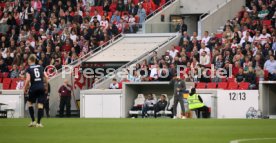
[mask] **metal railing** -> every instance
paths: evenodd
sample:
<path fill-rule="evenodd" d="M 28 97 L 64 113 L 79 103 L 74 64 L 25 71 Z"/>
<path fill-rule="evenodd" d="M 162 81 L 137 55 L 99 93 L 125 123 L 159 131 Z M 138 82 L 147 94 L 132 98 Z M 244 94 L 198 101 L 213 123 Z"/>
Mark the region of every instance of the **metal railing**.
<path fill-rule="evenodd" d="M 224 5 L 228 3 L 228 2 L 232 0 L 225 0 L 225 1 L 219 4 L 217 4 L 216 8 L 212 8 L 208 10 L 202 14 L 200 15 L 199 20 L 200 22 L 202 20 L 204 16 L 209 15 L 216 11 Z"/>
<path fill-rule="evenodd" d="M 95 56 L 101 52 L 102 51 L 109 47 L 112 43 L 117 42 L 116 40 L 117 40 L 122 37 L 123 37 L 123 34 L 121 33 L 117 35 L 108 41 L 104 43 L 100 46 L 93 50 L 89 52 L 83 56 L 79 58 L 75 61 L 69 64 L 65 67 L 63 67 L 57 71 L 57 74 L 50 78 L 50 80 L 58 76 L 62 73 L 63 70 L 66 70 L 66 67 L 70 67 L 71 66 L 75 67 L 80 65 L 83 62 Z"/>
<path fill-rule="evenodd" d="M 160 6 L 148 15 L 146 16 L 145 20 L 148 20 L 149 19 L 156 14 L 166 7 L 170 4 L 174 2 L 175 1 L 177 0 L 172 1 L 170 0 L 168 1 L 164 4 L 161 6 Z"/>
<path fill-rule="evenodd" d="M 112 75 L 114 75 L 118 74 L 118 72 L 122 71 L 122 70 L 127 68 L 132 65 L 138 62 L 143 60 L 144 59 L 149 57 L 153 51 L 160 50 L 158 49 L 172 40 L 172 39 L 176 38 L 179 34 L 180 33 L 176 33 L 176 34 L 170 37 L 165 41 L 157 46 L 153 49 L 145 53 L 132 61 L 127 63 L 111 73 L 110 73 L 107 75 L 103 77 L 96 81 L 94 85 L 96 85 L 92 88 L 98 88 L 100 84 L 102 84 L 105 80 L 110 79 L 108 78 Z"/>
<path fill-rule="evenodd" d="M 207 17 L 213 13 L 218 10 L 232 0 L 224 0 L 226 1 L 219 3 L 221 4 L 216 4 L 218 5 L 214 8 L 211 8 L 202 14 L 200 15 L 198 25 L 198 35 L 202 35 L 202 30 L 201 32 L 202 28 L 202 20 Z"/>

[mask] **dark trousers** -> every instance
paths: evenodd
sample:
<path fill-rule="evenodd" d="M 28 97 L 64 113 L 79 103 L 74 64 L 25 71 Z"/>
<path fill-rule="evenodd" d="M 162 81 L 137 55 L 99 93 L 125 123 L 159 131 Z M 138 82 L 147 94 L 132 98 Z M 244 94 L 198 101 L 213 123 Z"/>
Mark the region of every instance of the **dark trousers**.
<path fill-rule="evenodd" d="M 61 117 L 63 117 L 65 105 L 66 107 L 66 116 L 69 117 L 71 116 L 71 96 L 61 96 L 60 99 L 60 113 L 59 113 Z"/>
<path fill-rule="evenodd" d="M 176 116 L 177 112 L 177 107 L 178 101 L 180 103 L 182 114 L 186 113 L 185 112 L 184 104 L 183 97 L 180 95 L 176 95 L 178 96 L 174 96 L 174 100 L 173 111 L 173 115 Z"/>
<path fill-rule="evenodd" d="M 142 117 L 144 117 L 147 113 L 147 111 L 152 110 L 153 110 L 153 107 L 151 107 L 146 104 L 145 103 L 142 109 Z"/>
<path fill-rule="evenodd" d="M 195 109 L 196 114 L 198 118 L 210 118 L 210 114 L 209 109 L 207 106 L 203 106 L 203 107 Z"/>
<path fill-rule="evenodd" d="M 49 112 L 49 99 L 46 99 L 44 105 L 44 109 L 46 113 L 46 116 L 49 117 L 50 117 Z"/>
<path fill-rule="evenodd" d="M 166 106 L 161 106 L 157 104 L 154 106 L 154 116 L 156 119 L 157 115 L 156 114 L 160 111 L 165 110 Z"/>
<path fill-rule="evenodd" d="M 274 81 L 276 81 L 276 74 L 274 72 L 273 74 L 269 73 L 268 76 L 269 80 Z"/>

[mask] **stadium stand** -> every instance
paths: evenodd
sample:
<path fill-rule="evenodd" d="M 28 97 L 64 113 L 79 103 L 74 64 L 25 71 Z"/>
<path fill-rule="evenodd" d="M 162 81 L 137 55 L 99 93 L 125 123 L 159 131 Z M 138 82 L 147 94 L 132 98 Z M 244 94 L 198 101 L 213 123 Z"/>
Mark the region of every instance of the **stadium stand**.
<path fill-rule="evenodd" d="M 175 73 L 177 65 L 184 65 L 182 78 L 187 81 L 196 82 L 197 88 L 206 88 L 206 81 L 207 83 L 214 82 L 211 85 L 207 84 L 207 88 L 216 88 L 217 83 L 217 88 L 226 89 L 255 89 L 259 87 L 257 85 L 260 80 L 276 80 L 276 76 L 275 72 L 276 68 L 275 64 L 272 66 L 268 66 L 276 61 L 270 58 L 275 56 L 276 52 L 275 21 L 275 1 L 256 1 L 250 0 L 246 2 L 246 6 L 243 6 L 233 19 L 229 19 L 223 27 L 222 33 L 210 33 L 206 30 L 201 38 L 196 35 L 190 36 L 184 30 L 179 45 L 174 46 L 169 50 L 164 53 L 157 53 L 162 55 L 161 57 L 155 56 L 145 62 L 136 64 L 138 68 L 149 73 L 148 78 L 141 79 L 141 81 L 169 81 Z M 191 75 L 192 71 L 199 74 L 199 70 L 209 69 L 213 63 L 215 72 L 220 69 L 226 70 L 225 77 L 219 78 L 220 77 L 209 78 L 194 76 Z M 237 82 L 237 76 L 239 69 L 243 69 L 241 82 Z M 169 73 L 169 78 L 161 78 L 158 74 L 164 74 Z M 207 56 L 202 59 L 202 53 L 206 52 Z M 209 63 L 210 60 L 210 64 L 205 65 L 201 63 Z M 232 72 L 233 77 L 230 76 Z"/>
<path fill-rule="evenodd" d="M 20 74 L 24 74 L 24 70 L 28 67 L 27 58 L 32 53 L 36 54 L 38 58 L 38 63 L 44 66 L 52 65 L 59 69 L 64 65 L 72 63 L 85 56 L 91 51 L 95 51 L 98 47 L 103 45 L 120 33 L 134 33 L 139 30 L 139 26 L 147 18 L 154 15 L 159 7 L 165 7 L 166 0 L 161 0 L 160 5 L 151 0 L 141 1 L 135 0 L 125 2 L 121 0 L 118 1 L 104 0 L 97 3 L 91 3 L 84 1 L 78 1 L 74 0 L 64 1 L 55 0 L 51 1 L 39 1 L 27 0 L 25 1 L 11 0 L 0 2 L 0 43 L 1 47 L 0 59 L 3 59 L 3 63 L 0 63 L 0 82 L 5 78 L 18 78 Z M 15 83 L 4 83 L 4 89 L 14 88 Z M 17 65 L 16 69 L 12 69 L 12 65 Z M 19 74 L 14 75 L 14 71 Z M 27 12 L 32 14 L 27 15 Z"/>

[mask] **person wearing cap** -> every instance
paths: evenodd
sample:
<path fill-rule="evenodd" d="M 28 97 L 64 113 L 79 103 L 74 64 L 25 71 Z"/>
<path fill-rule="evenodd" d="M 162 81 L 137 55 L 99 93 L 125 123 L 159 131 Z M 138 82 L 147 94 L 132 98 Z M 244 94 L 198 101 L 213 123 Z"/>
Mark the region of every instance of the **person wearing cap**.
<path fill-rule="evenodd" d="M 185 111 L 184 104 L 183 96 L 183 92 L 186 90 L 186 86 L 185 81 L 180 78 L 180 75 L 176 74 L 172 80 L 171 80 L 169 84 L 172 85 L 173 85 L 174 91 L 173 96 L 174 96 L 173 113 L 174 117 L 172 118 L 176 119 L 177 117 L 176 118 L 177 110 L 177 105 L 179 101 L 180 104 L 182 113 L 181 118 L 183 119 L 187 118 L 184 115 Z"/>
<path fill-rule="evenodd" d="M 192 88 L 190 94 L 190 96 L 188 98 L 189 110 L 195 111 L 197 115 L 198 118 L 202 117 L 201 116 L 200 117 L 200 112 L 202 112 L 202 116 L 204 118 L 209 118 L 210 116 L 209 108 L 204 104 L 202 99 L 199 94 L 196 93 L 196 89 L 194 88 Z"/>

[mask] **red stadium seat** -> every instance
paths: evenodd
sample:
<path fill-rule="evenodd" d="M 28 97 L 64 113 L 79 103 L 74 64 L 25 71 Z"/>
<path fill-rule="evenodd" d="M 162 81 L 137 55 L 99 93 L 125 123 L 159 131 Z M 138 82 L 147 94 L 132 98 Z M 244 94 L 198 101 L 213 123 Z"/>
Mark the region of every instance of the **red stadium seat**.
<path fill-rule="evenodd" d="M 12 79 L 10 78 L 3 78 L 3 84 L 8 83 L 6 84 L 11 84 Z"/>
<path fill-rule="evenodd" d="M 221 78 L 221 82 L 227 82 L 227 79 L 225 78 Z"/>
<path fill-rule="evenodd" d="M 233 77 L 229 78 L 226 80 L 229 82 L 235 82 L 235 78 Z"/>
<path fill-rule="evenodd" d="M 251 85 L 247 82 L 241 82 L 239 85 L 239 89 L 244 90 L 245 90 L 249 89 L 249 85 Z"/>
<path fill-rule="evenodd" d="M 208 88 L 213 89 L 217 88 L 217 83 L 213 82 L 209 83 L 207 83 L 207 88 L 210 89 Z"/>
<path fill-rule="evenodd" d="M 205 89 L 206 87 L 206 83 L 203 83 L 201 82 L 196 84 L 196 88 L 201 89 Z"/>
<path fill-rule="evenodd" d="M 133 2 L 136 6 L 139 2 L 139 0 L 133 0 Z"/>
<path fill-rule="evenodd" d="M 4 72 L 2 75 L 3 78 L 8 78 L 9 74 L 8 72 Z"/>
<path fill-rule="evenodd" d="M 216 34 L 217 39 L 218 38 L 222 38 L 223 34 Z"/>
<path fill-rule="evenodd" d="M 175 50 L 176 49 L 179 51 L 181 51 L 181 47 L 179 46 L 175 46 Z"/>
<path fill-rule="evenodd" d="M 14 84 L 12 83 L 16 83 L 16 85 L 19 80 L 19 78 L 13 78 L 11 83 Z"/>
<path fill-rule="evenodd" d="M 14 89 L 12 90 L 16 89 L 17 83 L 11 83 L 10 89 Z"/>
<path fill-rule="evenodd" d="M 271 22 L 272 24 L 271 20 L 264 20 L 262 21 L 264 26 L 271 26 Z"/>
<path fill-rule="evenodd" d="M 268 76 L 269 72 L 266 70 L 264 70 L 264 79 L 267 80 L 268 80 Z"/>
<path fill-rule="evenodd" d="M 238 83 L 234 82 L 229 82 L 228 87 L 228 89 L 238 89 Z"/>
<path fill-rule="evenodd" d="M 3 83 L 3 89 L 5 90 L 9 90 L 10 88 L 10 83 Z"/>
<path fill-rule="evenodd" d="M 222 89 L 227 89 L 228 83 L 226 82 L 220 82 L 219 81 L 218 86 L 217 88 Z"/>
<path fill-rule="evenodd" d="M 90 11 L 91 12 L 93 13 L 96 9 L 96 7 L 95 6 L 91 6 Z"/>

